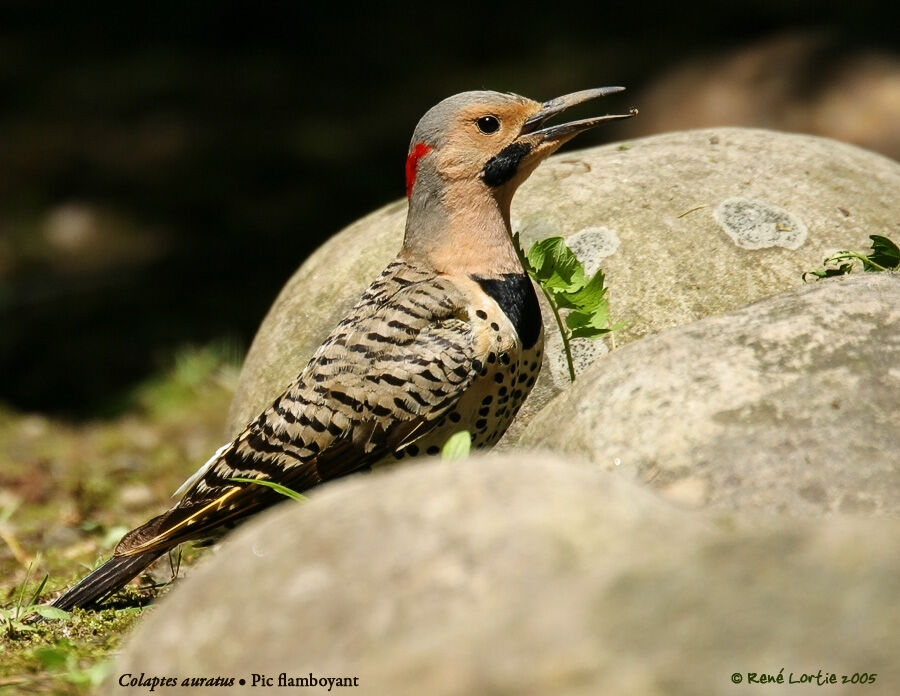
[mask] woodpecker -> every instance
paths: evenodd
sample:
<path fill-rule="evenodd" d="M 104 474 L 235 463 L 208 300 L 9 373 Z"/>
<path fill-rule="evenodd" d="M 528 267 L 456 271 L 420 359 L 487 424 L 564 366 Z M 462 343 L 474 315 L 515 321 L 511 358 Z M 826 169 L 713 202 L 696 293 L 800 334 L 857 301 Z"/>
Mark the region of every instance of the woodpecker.
<path fill-rule="evenodd" d="M 574 136 L 603 122 L 633 116 L 637 110 L 547 126 L 547 121 L 569 107 L 625 88 L 607 87 L 581 91 L 541 103 L 513 94 L 477 90 L 451 96 L 430 109 L 416 126 L 406 161 L 407 221 L 402 249 L 318 349 L 293 383 L 233 441 L 223 446 L 174 493 L 182 498 L 172 508 L 126 534 L 107 561 L 51 603 L 62 609 L 92 606 L 106 599 L 162 555 L 187 540 L 213 540 L 249 516 L 284 498 L 267 486 L 235 482 L 235 477 L 271 481 L 301 492 L 329 480 L 408 456 L 436 454 L 454 432 L 469 430 L 475 447 L 490 447 L 502 436 L 533 386 L 541 366 L 543 330 L 539 303 L 512 241 L 509 207 L 515 190 L 545 158 Z"/>

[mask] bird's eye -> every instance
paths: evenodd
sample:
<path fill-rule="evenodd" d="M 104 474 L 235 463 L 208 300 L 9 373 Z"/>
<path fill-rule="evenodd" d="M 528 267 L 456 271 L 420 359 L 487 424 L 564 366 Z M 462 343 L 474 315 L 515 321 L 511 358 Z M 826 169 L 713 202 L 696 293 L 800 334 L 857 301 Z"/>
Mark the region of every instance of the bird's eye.
<path fill-rule="evenodd" d="M 486 134 L 492 134 L 498 131 L 500 127 L 500 123 L 498 118 L 489 114 L 488 116 L 483 116 L 477 119 L 476 124 L 480 132 Z"/>

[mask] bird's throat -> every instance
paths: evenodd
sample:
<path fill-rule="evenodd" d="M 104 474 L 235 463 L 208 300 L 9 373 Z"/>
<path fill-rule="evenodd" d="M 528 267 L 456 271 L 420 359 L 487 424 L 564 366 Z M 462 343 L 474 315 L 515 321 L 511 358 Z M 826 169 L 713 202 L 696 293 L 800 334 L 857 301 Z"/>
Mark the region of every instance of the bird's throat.
<path fill-rule="evenodd" d="M 522 266 L 513 243 L 510 227 L 509 202 L 489 194 L 481 182 L 461 182 L 448 185 L 439 193 L 415 190 L 410 200 L 403 250 L 400 254 L 408 260 L 424 263 L 441 273 L 452 275 L 474 275 L 488 276 L 522 272 Z"/>

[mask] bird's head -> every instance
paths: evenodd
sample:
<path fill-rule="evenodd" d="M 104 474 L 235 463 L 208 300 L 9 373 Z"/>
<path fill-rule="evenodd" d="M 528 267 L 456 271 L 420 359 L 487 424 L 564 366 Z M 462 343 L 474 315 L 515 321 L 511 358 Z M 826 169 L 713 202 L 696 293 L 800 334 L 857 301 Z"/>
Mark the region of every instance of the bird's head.
<path fill-rule="evenodd" d="M 411 142 L 406 164 L 407 196 L 413 201 L 418 197 L 441 198 L 457 184 L 463 184 L 470 195 L 473 184 L 508 204 L 516 188 L 527 178 L 540 162 L 578 134 L 606 121 L 628 118 L 638 113 L 633 109 L 626 114 L 607 115 L 555 125 L 546 125 L 549 120 L 571 106 L 602 96 L 622 91 L 623 87 L 605 87 L 577 92 L 540 103 L 517 95 L 488 91 L 472 91 L 451 96 L 431 108 L 418 123 Z"/>

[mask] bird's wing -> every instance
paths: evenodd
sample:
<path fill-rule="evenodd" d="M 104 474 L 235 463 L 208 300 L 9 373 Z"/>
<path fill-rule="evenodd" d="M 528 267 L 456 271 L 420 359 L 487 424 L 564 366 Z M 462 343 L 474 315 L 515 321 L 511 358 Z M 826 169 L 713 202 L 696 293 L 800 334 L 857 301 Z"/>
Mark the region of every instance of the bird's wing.
<path fill-rule="evenodd" d="M 116 555 L 130 555 L 170 547 L 252 514 L 283 498 L 266 486 L 233 482 L 234 477 L 272 481 L 298 491 L 366 467 L 431 431 L 439 420 L 456 404 L 480 369 L 474 332 L 465 310 L 465 296 L 448 279 L 395 263 L 372 285 L 354 309 L 321 346 L 295 382 L 234 441 L 225 447 L 193 477 L 183 498 L 175 507 L 125 536 L 116 549 Z"/>

